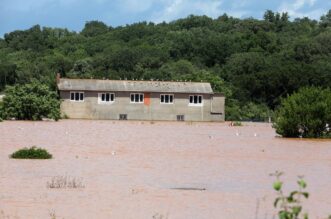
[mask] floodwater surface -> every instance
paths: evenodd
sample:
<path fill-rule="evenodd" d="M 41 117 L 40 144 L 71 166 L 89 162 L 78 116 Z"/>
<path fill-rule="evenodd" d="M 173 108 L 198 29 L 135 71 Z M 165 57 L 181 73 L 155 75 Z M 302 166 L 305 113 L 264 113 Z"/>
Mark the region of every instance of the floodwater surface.
<path fill-rule="evenodd" d="M 283 172 L 284 187 L 287 192 L 296 188 L 296 177 L 303 174 L 308 184 L 309 199 L 303 203 L 311 218 L 326 218 L 331 212 L 331 141 L 325 140 L 284 139 L 276 136 L 270 124 L 256 123 L 246 123 L 241 127 L 231 127 L 226 123 L 139 122 L 114 121 L 63 120 L 59 122 L 34 122 L 8 121 L 0 123 L 0 218 L 45 219 L 49 218 L 80 219 L 108 218 L 123 219 L 206 219 L 275 219 L 276 212 L 273 208 L 275 193 L 272 188 L 273 179 L 269 174 L 278 170 Z M 17 149 L 34 145 L 45 148 L 54 155 L 52 160 L 20 160 L 10 159 L 9 155 Z M 50 188 L 51 181 L 58 178 L 76 181 L 78 186 L 74 188 L 70 186 L 58 188 Z"/>

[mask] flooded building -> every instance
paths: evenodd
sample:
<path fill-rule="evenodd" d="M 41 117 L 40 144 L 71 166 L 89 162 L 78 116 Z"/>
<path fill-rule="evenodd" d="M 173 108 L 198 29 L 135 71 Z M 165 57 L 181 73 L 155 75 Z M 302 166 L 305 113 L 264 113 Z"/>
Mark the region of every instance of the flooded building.
<path fill-rule="evenodd" d="M 213 92 L 210 83 L 182 82 L 147 81 L 111 80 L 76 79 L 57 78 L 57 85 L 60 95 L 61 101 L 61 110 L 62 114 L 70 118 L 89 119 L 136 120 L 164 120 L 195 121 L 224 121 L 224 108 L 225 98 L 223 94 Z"/>

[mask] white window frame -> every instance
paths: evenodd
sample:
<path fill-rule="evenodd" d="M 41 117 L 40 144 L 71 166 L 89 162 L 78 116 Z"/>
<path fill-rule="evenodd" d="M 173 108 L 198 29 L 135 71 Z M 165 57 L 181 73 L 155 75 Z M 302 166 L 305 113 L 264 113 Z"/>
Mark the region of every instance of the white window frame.
<path fill-rule="evenodd" d="M 203 95 L 189 95 L 189 100 L 188 98 L 189 104 L 189 106 L 203 106 Z M 197 96 L 198 100 L 198 103 L 194 103 L 194 96 Z M 191 97 L 193 97 L 193 103 L 190 102 Z M 201 96 L 201 103 L 199 103 L 199 99 Z"/>
<path fill-rule="evenodd" d="M 85 98 L 85 96 L 84 92 L 78 91 L 70 91 L 70 101 L 73 102 L 84 102 Z M 71 98 L 72 94 L 74 94 L 74 97 L 76 97 L 76 93 L 80 94 L 79 95 L 79 100 L 74 99 L 76 98 L 72 99 Z M 80 98 L 82 93 L 83 97 L 82 101 Z"/>
<path fill-rule="evenodd" d="M 174 94 L 160 94 L 160 104 L 164 104 L 168 105 L 169 104 L 173 104 L 174 102 Z M 169 102 L 170 101 L 170 97 L 171 95 L 172 97 L 172 102 L 171 102 L 166 103 L 165 100 L 165 96 L 170 96 L 167 98 L 169 98 Z M 164 96 L 164 102 L 162 102 L 162 96 Z"/>
<path fill-rule="evenodd" d="M 139 104 L 144 103 L 144 93 L 130 93 L 130 103 Z M 139 95 L 139 100 L 137 103 L 135 100 L 135 95 Z M 134 100 L 133 102 L 131 96 L 134 95 Z M 141 94 L 142 96 L 142 102 L 141 99 Z"/>
<path fill-rule="evenodd" d="M 101 92 L 103 93 L 98 93 L 98 104 L 111 104 L 115 102 L 115 93 L 105 92 Z M 109 101 L 104 100 L 103 102 L 102 98 L 102 95 L 105 95 L 106 97 L 106 94 L 109 94 Z M 113 95 L 113 100 L 111 100 L 111 95 Z"/>

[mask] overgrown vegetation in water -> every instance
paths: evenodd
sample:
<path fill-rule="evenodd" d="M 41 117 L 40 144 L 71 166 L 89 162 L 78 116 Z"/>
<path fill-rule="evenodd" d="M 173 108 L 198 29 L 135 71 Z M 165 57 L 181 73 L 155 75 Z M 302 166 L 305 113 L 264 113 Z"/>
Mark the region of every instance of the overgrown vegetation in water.
<path fill-rule="evenodd" d="M 20 120 L 40 120 L 44 118 L 47 118 L 56 120 L 60 119 L 60 102 L 56 93 L 56 92 L 50 90 L 47 85 L 42 84 L 36 81 L 30 82 L 32 83 L 22 85 L 8 86 L 5 91 L 6 95 L 3 99 L 3 101 L 0 107 L 0 117 L 3 117 L 3 119 L 9 119 L 14 118 Z"/>
<path fill-rule="evenodd" d="M 31 146 L 33 147 L 20 149 L 9 156 L 12 158 L 17 159 L 51 159 L 52 157 L 52 156 L 46 149 L 38 148 L 35 146 Z"/>
<path fill-rule="evenodd" d="M 285 99 L 283 99 L 279 108 L 276 112 L 274 127 L 277 133 L 285 137 L 321 138 L 331 138 L 331 89 L 325 89 L 314 87 L 303 88 Z"/>
<path fill-rule="evenodd" d="M 46 188 L 57 188 L 55 189 L 64 188 L 83 188 L 85 187 L 82 181 L 82 179 L 65 175 L 66 176 L 56 176 L 52 177 L 51 181 L 47 182 L 46 186 L 48 187 Z"/>
<path fill-rule="evenodd" d="M 308 213 L 304 212 L 302 205 L 303 200 L 309 198 L 309 194 L 306 190 L 307 184 L 303 177 L 304 176 L 298 176 L 297 185 L 298 183 L 298 190 L 291 191 L 287 196 L 283 189 L 283 183 L 280 178 L 283 173 L 277 171 L 270 175 L 276 178 L 273 184 L 273 189 L 277 192 L 277 196 L 274 202 L 274 206 L 278 211 L 278 215 L 279 219 L 309 219 Z M 331 215 L 327 218 L 331 219 Z"/>
<path fill-rule="evenodd" d="M 231 126 L 242 126 L 242 122 L 238 121 L 233 121 L 235 122 L 231 122 Z"/>

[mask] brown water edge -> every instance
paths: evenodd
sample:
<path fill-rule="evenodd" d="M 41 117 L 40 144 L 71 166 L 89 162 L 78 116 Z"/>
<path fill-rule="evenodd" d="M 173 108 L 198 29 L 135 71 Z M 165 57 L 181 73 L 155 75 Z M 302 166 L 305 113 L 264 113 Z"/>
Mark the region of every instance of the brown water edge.
<path fill-rule="evenodd" d="M 331 141 L 323 140 L 284 139 L 277 137 L 270 124 L 260 123 L 246 123 L 241 127 L 229 127 L 227 123 L 200 123 L 108 121 L 76 120 L 64 120 L 59 122 L 37 122 L 7 121 L 0 124 L 0 219 L 4 215 L 13 218 L 51 218 L 50 214 L 55 214 L 57 218 L 154 218 L 226 218 L 271 219 L 275 214 L 272 204 L 275 195 L 271 186 L 273 179 L 268 175 L 276 170 L 284 171 L 285 188 L 289 190 L 295 188 L 296 175 L 305 175 L 311 196 L 306 203 L 311 218 L 324 218 L 331 213 Z M 34 145 L 45 148 L 54 155 L 54 160 L 14 160 L 7 157 L 14 151 L 20 148 Z M 68 176 L 80 179 L 84 187 L 78 188 L 47 188 L 47 183 L 57 176 Z"/>

